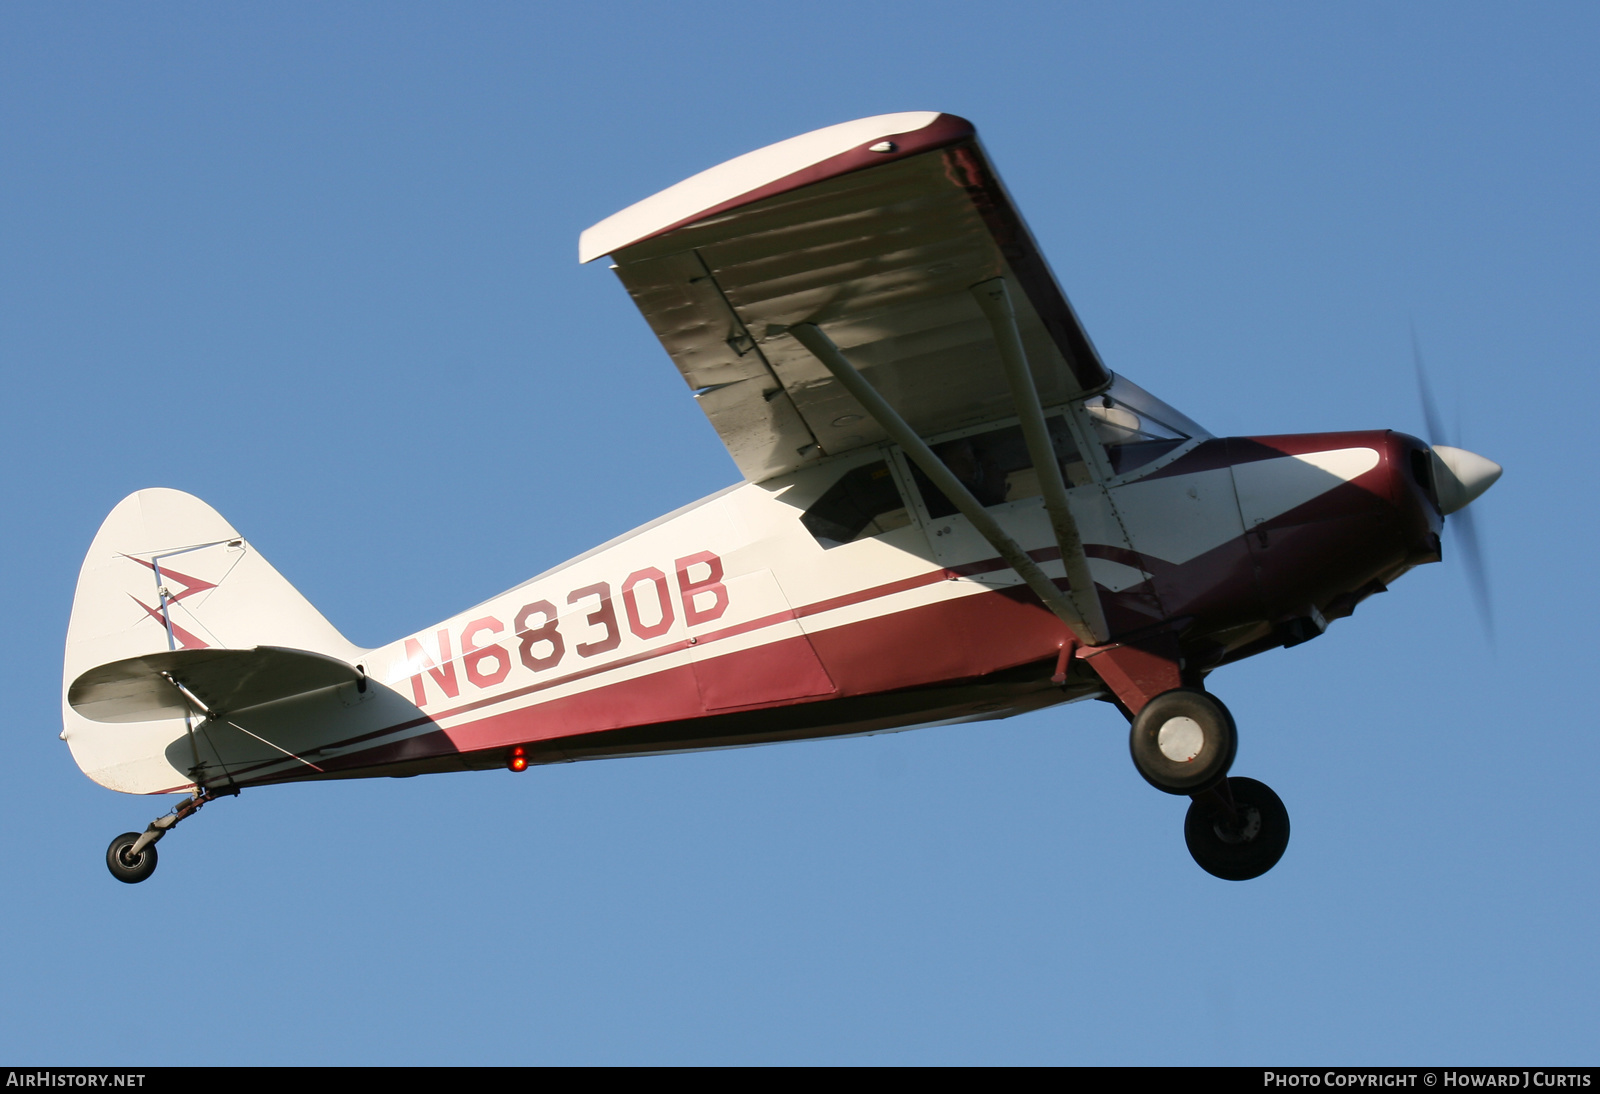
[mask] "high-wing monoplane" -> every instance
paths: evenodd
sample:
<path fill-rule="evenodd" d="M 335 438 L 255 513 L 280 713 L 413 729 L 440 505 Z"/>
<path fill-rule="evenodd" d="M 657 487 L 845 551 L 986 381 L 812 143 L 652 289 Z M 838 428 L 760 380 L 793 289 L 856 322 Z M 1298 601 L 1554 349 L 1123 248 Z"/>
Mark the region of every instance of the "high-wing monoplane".
<path fill-rule="evenodd" d="M 188 795 L 172 812 L 111 842 L 106 859 L 115 878 L 137 883 L 156 867 L 156 841 L 210 800 L 266 784 L 485 769 L 871 733 L 1005 716 L 1091 698 L 1112 702 L 1129 718 L 1132 762 L 1157 790 L 1192 797 L 1184 832 L 1193 858 L 1212 875 L 1241 881 L 1271 869 L 1289 841 L 1288 813 L 1269 787 L 1228 773 L 1237 748 L 1234 719 L 1206 685 L 1222 665 L 1313 638 L 1416 565 L 1440 560 L 1442 523 L 1493 484 L 1501 469 L 1483 457 L 1388 430 L 1219 438 L 1103 364 L 967 120 L 924 111 L 878 116 L 821 129 L 720 164 L 621 211 L 582 233 L 580 259 L 612 258 L 614 269 L 744 476 L 740 483 L 645 525 L 449 619 L 374 650 L 353 646 L 209 505 L 173 489 L 140 490 L 107 516 L 82 567 L 70 620 L 63 681 L 63 740 L 92 780 L 123 793 Z"/>

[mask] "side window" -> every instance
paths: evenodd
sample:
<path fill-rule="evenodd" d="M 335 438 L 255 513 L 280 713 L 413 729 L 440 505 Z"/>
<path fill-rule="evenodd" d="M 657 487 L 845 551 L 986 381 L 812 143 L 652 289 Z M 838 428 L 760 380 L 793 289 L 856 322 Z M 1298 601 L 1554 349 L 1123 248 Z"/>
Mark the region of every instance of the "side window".
<path fill-rule="evenodd" d="M 1097 437 L 1104 447 L 1114 474 L 1122 474 L 1149 463 L 1184 443 L 1187 438 L 1182 432 L 1163 423 L 1147 412 L 1142 413 L 1110 396 L 1103 396 L 1088 403 L 1085 408 L 1093 420 Z"/>
<path fill-rule="evenodd" d="M 1086 399 L 1084 410 L 1093 423 L 1096 439 L 1102 444 L 1114 475 L 1130 472 L 1165 455 L 1192 438 L 1205 438 L 1211 436 L 1201 426 L 1123 377 L 1116 376 L 1107 393 Z"/>
<path fill-rule="evenodd" d="M 910 516 L 886 461 L 880 461 L 849 470 L 825 492 L 801 517 L 802 523 L 824 548 L 830 548 L 880 534 L 910 524 Z"/>
<path fill-rule="evenodd" d="M 984 507 L 989 507 L 1042 494 L 1037 472 L 1033 466 L 1019 425 L 932 445 L 933 451 Z M 1063 418 L 1058 414 L 1046 419 L 1054 449 L 1068 487 L 1089 482 L 1089 475 Z M 927 508 L 929 517 L 935 519 L 957 513 L 956 507 L 913 463 L 912 473 Z"/>

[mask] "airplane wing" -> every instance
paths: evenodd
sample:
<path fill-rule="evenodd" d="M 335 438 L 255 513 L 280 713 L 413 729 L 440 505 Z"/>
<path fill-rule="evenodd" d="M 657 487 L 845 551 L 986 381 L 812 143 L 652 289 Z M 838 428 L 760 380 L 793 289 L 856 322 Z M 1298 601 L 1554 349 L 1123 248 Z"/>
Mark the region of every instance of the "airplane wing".
<path fill-rule="evenodd" d="M 611 254 L 619 276 L 686 380 L 747 480 L 759 482 L 886 437 L 816 357 L 787 333 L 796 324 L 817 324 L 923 437 L 1016 414 L 991 325 L 968 289 L 1002 275 L 1015 287 L 1018 327 L 1042 404 L 1055 406 L 1111 382 L 1108 373 L 966 120 L 944 113 L 885 114 L 823 129 L 727 161 L 630 207 L 584 231 L 579 243 L 582 262 Z"/>

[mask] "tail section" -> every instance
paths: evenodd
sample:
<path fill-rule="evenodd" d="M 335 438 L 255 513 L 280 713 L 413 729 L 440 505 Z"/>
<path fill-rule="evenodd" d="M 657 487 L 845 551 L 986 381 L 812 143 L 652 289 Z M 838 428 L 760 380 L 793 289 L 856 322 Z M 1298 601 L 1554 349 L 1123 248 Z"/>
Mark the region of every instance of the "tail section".
<path fill-rule="evenodd" d="M 99 680 L 97 707 L 73 702 L 85 693 L 72 687 L 93 670 L 138 658 L 162 671 L 187 659 L 216 660 L 217 655 L 184 653 L 273 647 L 312 653 L 349 666 L 365 652 L 349 642 L 216 511 L 198 499 L 173 489 L 150 489 L 137 492 L 120 502 L 102 524 L 81 569 L 68 630 L 63 683 L 63 734 L 79 767 L 103 786 L 134 793 L 156 793 L 182 787 L 191 781 L 186 771 L 173 763 L 173 743 L 188 735 L 188 724 L 173 704 L 149 709 L 149 720 L 130 720 L 127 714 L 109 721 L 106 681 Z M 126 679 L 134 686 L 133 675 L 99 672 L 94 679 Z"/>

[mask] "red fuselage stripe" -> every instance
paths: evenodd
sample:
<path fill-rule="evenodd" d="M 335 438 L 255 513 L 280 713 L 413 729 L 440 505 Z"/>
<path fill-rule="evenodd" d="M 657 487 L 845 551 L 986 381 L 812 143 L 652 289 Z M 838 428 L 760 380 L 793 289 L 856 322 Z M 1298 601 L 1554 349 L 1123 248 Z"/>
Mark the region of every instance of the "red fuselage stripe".
<path fill-rule="evenodd" d="M 659 647 L 503 693 L 334 742 L 309 750 L 304 754 L 312 756 L 414 728 L 579 680 L 690 648 L 688 640 L 677 640 Z M 954 571 L 940 569 L 811 604 L 796 610 L 787 610 L 734 625 L 697 637 L 693 645 L 703 645 L 805 617 L 889 596 L 958 576 Z M 276 765 L 278 761 L 273 760 L 234 771 L 236 777 Z M 963 572 L 982 572 L 993 567 L 978 563 L 961 566 Z"/>

